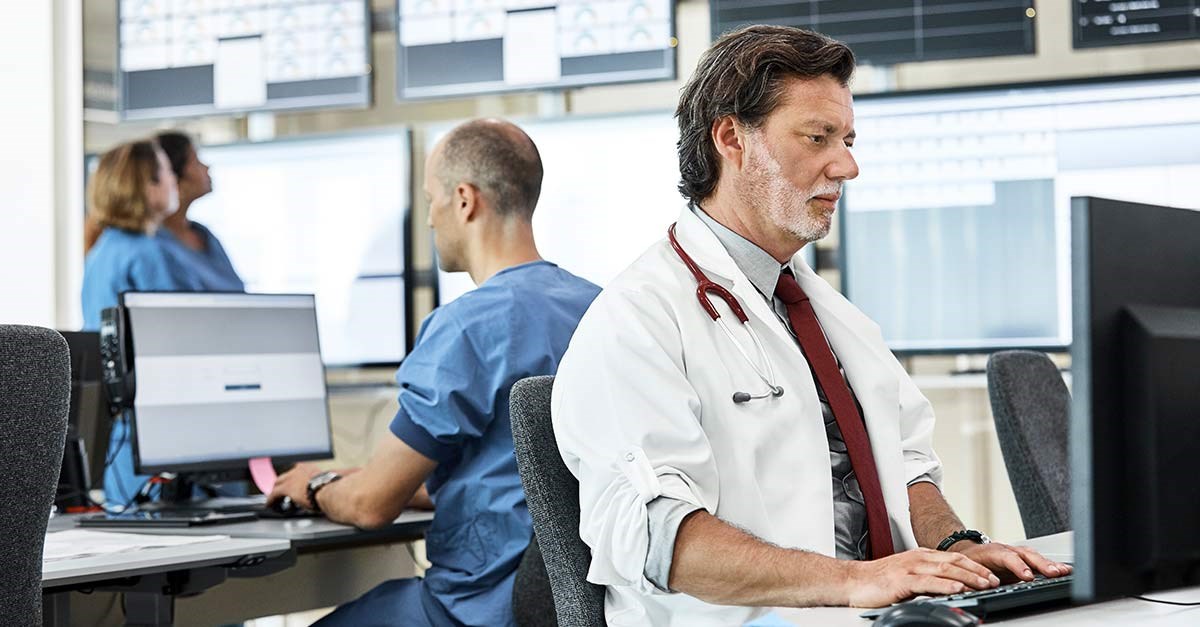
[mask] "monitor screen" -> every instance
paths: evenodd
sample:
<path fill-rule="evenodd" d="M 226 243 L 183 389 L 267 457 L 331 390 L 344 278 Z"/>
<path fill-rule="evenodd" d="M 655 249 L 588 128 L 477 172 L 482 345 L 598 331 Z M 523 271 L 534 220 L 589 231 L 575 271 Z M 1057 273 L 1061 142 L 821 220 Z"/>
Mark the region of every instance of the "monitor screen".
<path fill-rule="evenodd" d="M 371 103 L 370 0 L 120 0 L 118 7 L 118 82 L 120 112 L 125 119 L 148 119 L 235 112 L 322 107 L 366 107 Z"/>
<path fill-rule="evenodd" d="M 678 132 L 670 112 L 604 117 L 570 118 L 519 123 L 538 147 L 544 170 L 542 189 L 533 219 L 535 236 L 542 257 L 583 278 L 604 285 L 664 235 L 686 204 L 676 188 L 680 177 L 675 145 Z M 439 302 L 444 305 L 475 286 L 466 273 L 439 273 Z M 429 134 L 430 148 L 449 130 L 448 126 Z M 628 150 L 631 145 L 639 145 L 639 150 Z"/>
<path fill-rule="evenodd" d="M 1088 195 L 1171 205 L 1190 205 L 1200 194 L 1200 77 L 1193 75 L 1134 80 L 1017 86 L 936 93 L 860 97 L 855 104 L 857 137 L 854 152 L 862 174 L 847 184 L 841 210 L 843 289 L 848 297 L 880 325 L 891 348 L 903 352 L 983 352 L 1008 348 L 1066 348 L 1071 342 L 1069 198 Z"/>
<path fill-rule="evenodd" d="M 675 71 L 674 3 L 670 0 L 398 0 L 397 95 L 400 100 L 523 90 L 573 87 L 605 83 L 674 79 Z"/>
<path fill-rule="evenodd" d="M 935 60 L 1007 55 L 1031 54 L 1035 52 L 1035 16 L 1031 0 L 955 0 L 934 2 L 917 0 L 815 0 L 799 1 L 761 0 L 710 0 L 712 38 L 716 39 L 723 33 L 753 24 L 775 24 L 814 30 L 850 45 L 859 64 L 882 65 Z"/>
<path fill-rule="evenodd" d="M 408 210 L 410 201 L 410 152 L 408 132 L 402 131 L 292 139 L 271 142 L 200 147 L 199 158 L 209 166 L 214 192 L 194 202 L 188 217 L 210 228 L 220 240 L 250 293 L 315 293 L 321 330 L 322 351 L 329 365 L 396 364 L 405 356 L 408 344 L 406 280 Z"/>
<path fill-rule="evenodd" d="M 1195 39 L 1200 38 L 1200 7 L 1192 0 L 1158 0 L 1143 2 L 1082 2 L 1072 2 L 1073 44 L 1074 49 L 1097 48 L 1133 44 L 1142 44 Z"/>
<path fill-rule="evenodd" d="M 325 458 L 333 456 L 326 387 L 317 328 L 317 315 L 313 295 L 165 293 L 134 293 L 122 294 L 132 346 L 136 387 L 133 416 L 135 456 L 138 473 L 242 467 L 247 459 L 267 456 L 288 460 Z"/>
<path fill-rule="evenodd" d="M 574 117 L 518 123 L 537 145 L 543 163 L 544 175 L 541 193 L 533 220 L 535 237 L 542 258 L 603 287 L 656 242 L 666 237 L 666 231 L 688 204 L 676 189 L 680 179 L 676 146 L 679 131 L 671 112 L 660 112 L 598 117 Z M 475 287 L 466 272 L 453 273 L 439 272 L 438 289 L 440 305 Z M 449 130 L 447 126 L 429 134 L 430 149 Z M 812 266 L 814 248 L 806 247 L 806 261 Z"/>

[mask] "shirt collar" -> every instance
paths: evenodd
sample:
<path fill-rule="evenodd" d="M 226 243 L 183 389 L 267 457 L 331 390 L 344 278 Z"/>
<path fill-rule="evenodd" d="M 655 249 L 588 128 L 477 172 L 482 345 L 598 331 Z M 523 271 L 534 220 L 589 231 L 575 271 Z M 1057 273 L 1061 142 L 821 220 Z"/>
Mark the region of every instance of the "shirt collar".
<path fill-rule="evenodd" d="M 781 271 L 791 266 L 779 262 L 763 249 L 715 220 L 699 207 L 692 206 L 692 211 L 715 235 L 738 267 L 762 295 L 768 299 L 772 299 Z"/>

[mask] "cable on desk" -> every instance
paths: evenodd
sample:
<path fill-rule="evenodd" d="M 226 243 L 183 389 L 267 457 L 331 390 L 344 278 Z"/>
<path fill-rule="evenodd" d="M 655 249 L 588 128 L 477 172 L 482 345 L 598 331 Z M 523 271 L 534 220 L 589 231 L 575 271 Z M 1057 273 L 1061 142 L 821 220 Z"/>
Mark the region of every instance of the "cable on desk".
<path fill-rule="evenodd" d="M 1132 598 L 1149 602 L 1175 606 L 1190 607 L 1200 606 L 1200 602 L 1180 602 L 1150 598 L 1143 596 L 1132 596 Z"/>

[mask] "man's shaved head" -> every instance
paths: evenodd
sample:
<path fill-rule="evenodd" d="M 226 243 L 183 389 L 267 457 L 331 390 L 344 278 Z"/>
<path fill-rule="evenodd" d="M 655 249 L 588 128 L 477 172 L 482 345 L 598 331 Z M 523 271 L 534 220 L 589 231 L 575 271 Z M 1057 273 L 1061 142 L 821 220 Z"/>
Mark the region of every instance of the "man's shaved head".
<path fill-rule="evenodd" d="M 518 127 L 510 122 L 494 119 L 481 119 L 464 123 L 454 128 L 440 143 L 433 158 L 434 176 L 449 193 L 460 184 L 466 183 L 474 186 L 490 201 L 498 215 L 507 217 L 514 216 L 530 219 L 538 201 L 543 175 L 543 170 L 539 152 L 530 138 Z"/>

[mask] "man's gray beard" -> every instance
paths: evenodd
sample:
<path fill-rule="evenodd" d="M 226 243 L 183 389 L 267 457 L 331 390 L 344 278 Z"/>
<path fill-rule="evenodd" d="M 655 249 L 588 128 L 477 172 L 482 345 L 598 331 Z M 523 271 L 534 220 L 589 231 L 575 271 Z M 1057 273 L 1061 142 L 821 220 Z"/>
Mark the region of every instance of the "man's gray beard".
<path fill-rule="evenodd" d="M 797 238 L 810 243 L 822 239 L 828 235 L 832 222 L 813 217 L 808 201 L 815 196 L 840 192 L 840 184 L 819 184 L 812 190 L 800 191 L 782 175 L 782 168 L 763 146 L 747 151 L 748 174 L 752 177 L 742 200 L 752 205 L 766 203 L 766 213 L 772 224 Z"/>

